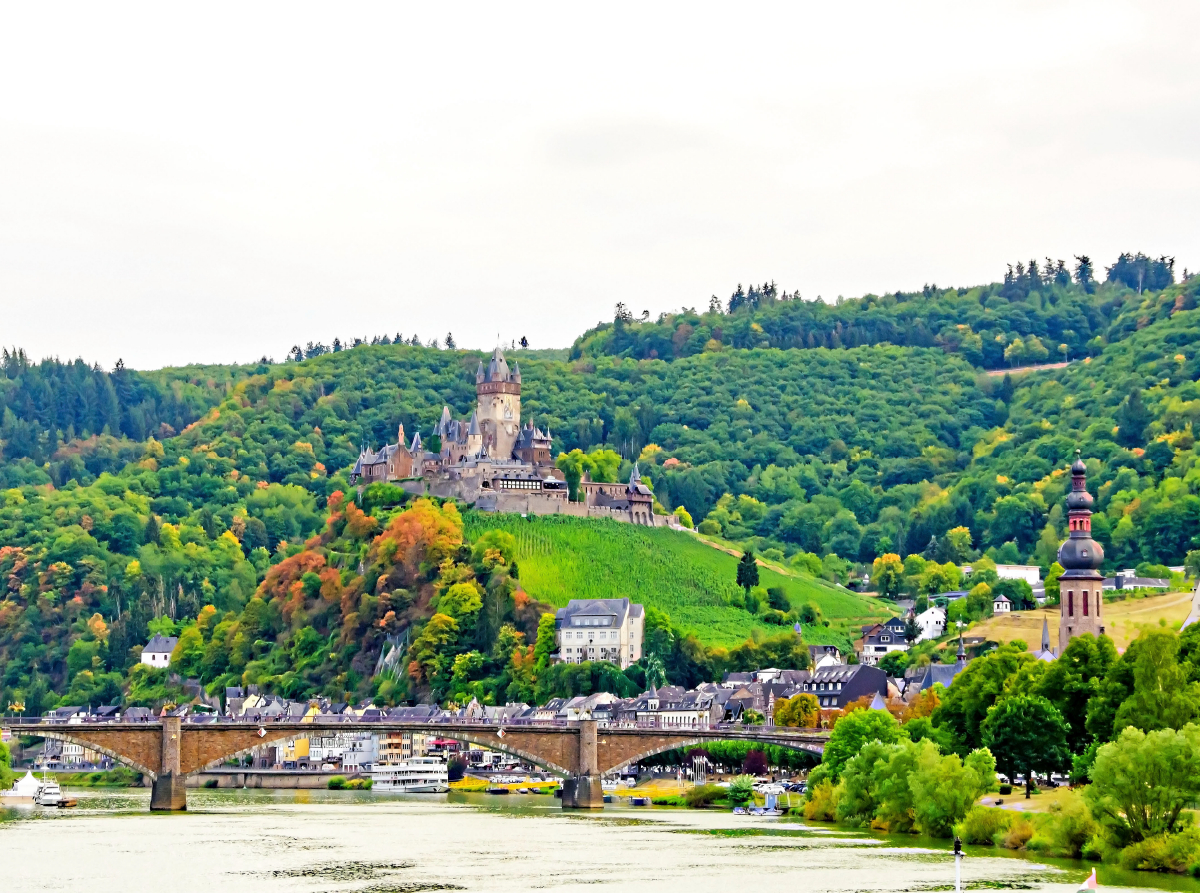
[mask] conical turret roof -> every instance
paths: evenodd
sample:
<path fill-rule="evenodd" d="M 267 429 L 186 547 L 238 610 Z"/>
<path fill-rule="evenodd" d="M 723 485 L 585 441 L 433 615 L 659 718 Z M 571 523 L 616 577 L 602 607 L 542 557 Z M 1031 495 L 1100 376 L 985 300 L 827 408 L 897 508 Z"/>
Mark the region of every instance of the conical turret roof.
<path fill-rule="evenodd" d="M 486 373 L 486 380 L 490 382 L 497 381 L 506 381 L 510 380 L 510 371 L 501 349 L 498 345 L 494 351 Z"/>

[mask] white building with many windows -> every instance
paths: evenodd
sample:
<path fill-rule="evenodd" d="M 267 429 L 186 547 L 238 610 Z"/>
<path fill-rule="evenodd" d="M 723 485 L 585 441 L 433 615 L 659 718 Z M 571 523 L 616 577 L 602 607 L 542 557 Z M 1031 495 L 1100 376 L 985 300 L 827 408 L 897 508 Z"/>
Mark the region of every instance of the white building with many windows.
<path fill-rule="evenodd" d="M 643 644 L 644 610 L 642 605 L 631 603 L 628 598 L 615 599 L 573 600 L 556 614 L 556 631 L 559 648 L 558 659 L 563 662 L 604 661 L 613 663 L 624 669 L 641 658 Z"/>

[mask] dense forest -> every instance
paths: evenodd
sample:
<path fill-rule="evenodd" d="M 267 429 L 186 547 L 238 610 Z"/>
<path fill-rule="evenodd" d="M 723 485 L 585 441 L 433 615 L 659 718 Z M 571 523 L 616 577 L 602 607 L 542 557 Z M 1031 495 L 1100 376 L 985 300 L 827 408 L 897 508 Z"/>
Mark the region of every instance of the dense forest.
<path fill-rule="evenodd" d="M 583 336 L 567 358 L 550 350 L 521 352 L 524 416 L 551 430 L 556 451 L 612 449 L 622 456 L 621 476 L 636 458 L 665 510 L 682 506 L 704 531 L 814 574 L 846 579 L 884 555 L 919 553 L 938 563 L 977 557 L 1051 565 L 1065 526 L 1062 504 L 1068 459 L 1081 448 L 1098 505 L 1093 532 L 1106 548 L 1107 568 L 1185 563 L 1200 519 L 1194 428 L 1200 413 L 1200 277 L 1175 278 L 1172 260 L 1123 254 L 1097 282 L 1089 261 L 1018 265 L 1000 282 L 972 289 L 939 289 L 823 304 L 759 287 L 705 312 L 638 321 L 622 306 L 613 322 Z M 394 441 L 396 429 L 429 432 L 445 404 L 464 417 L 473 405 L 476 353 L 374 339 L 337 350 L 301 351 L 286 362 L 139 371 L 48 359 L 34 364 L 17 348 L 4 353 L 0 386 L 0 573 L 0 697 L 65 697 L 81 673 L 108 680 L 88 700 L 134 696 L 126 669 L 129 649 L 144 643 L 151 622 L 188 626 L 211 604 L 210 621 L 272 603 L 270 577 L 314 536 L 327 537 L 335 493 L 354 494 L 346 475 L 361 445 Z M 346 655 L 293 691 L 362 690 L 372 669 Z M 288 624 L 274 619 L 260 629 L 271 653 L 291 642 Z M 400 506 L 364 498 L 358 509 L 382 526 Z M 410 695 L 454 694 L 410 676 L 400 690 Z M 406 628 L 414 635 L 430 616 L 431 589 Z M 703 675 L 719 666 L 696 652 L 685 673 Z M 1056 361 L 1067 366 L 1006 374 L 1002 367 Z M 537 630 L 513 614 L 512 624 L 534 646 Z M 342 532 L 319 548 L 351 553 Z M 233 678 L 228 667 L 204 677 L 209 684 Z M 346 618 L 319 628 L 341 636 Z M 476 579 L 486 592 L 492 576 L 476 568 Z M 103 640 L 105 657 L 80 645 Z M 257 678 L 283 677 L 273 662 Z M 438 587 L 436 574 L 417 587 Z"/>

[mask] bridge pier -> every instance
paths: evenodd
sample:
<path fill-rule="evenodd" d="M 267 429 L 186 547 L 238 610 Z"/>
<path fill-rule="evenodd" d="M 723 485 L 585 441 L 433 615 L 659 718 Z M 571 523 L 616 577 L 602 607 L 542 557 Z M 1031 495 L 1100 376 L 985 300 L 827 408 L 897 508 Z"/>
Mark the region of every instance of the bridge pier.
<path fill-rule="evenodd" d="M 151 811 L 186 811 L 186 796 L 185 777 L 181 770 L 180 754 L 182 734 L 181 717 L 162 717 L 161 757 L 160 770 L 153 781 L 150 807 Z"/>
<path fill-rule="evenodd" d="M 565 780 L 563 784 L 562 809 L 603 809 L 603 792 L 597 756 L 597 723 L 593 720 L 584 720 L 579 723 L 578 738 L 578 749 L 575 775 Z"/>

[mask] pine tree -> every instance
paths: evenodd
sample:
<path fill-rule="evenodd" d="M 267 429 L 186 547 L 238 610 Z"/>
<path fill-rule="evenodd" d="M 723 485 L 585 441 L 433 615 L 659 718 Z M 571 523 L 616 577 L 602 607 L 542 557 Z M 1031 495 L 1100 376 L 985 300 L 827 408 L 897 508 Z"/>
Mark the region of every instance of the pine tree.
<path fill-rule="evenodd" d="M 737 569 L 736 579 L 737 585 L 741 587 L 748 593 L 751 589 L 759 584 L 759 575 L 753 550 L 746 550 L 739 561 Z"/>

